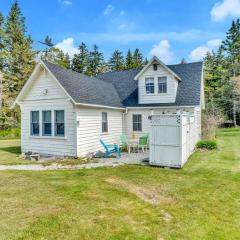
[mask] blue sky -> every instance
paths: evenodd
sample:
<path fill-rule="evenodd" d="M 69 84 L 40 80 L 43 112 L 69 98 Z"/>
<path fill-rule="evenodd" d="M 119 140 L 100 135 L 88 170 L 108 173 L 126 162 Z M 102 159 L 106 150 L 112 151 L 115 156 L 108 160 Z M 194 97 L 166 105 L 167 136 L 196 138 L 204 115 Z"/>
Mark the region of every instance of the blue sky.
<path fill-rule="evenodd" d="M 44 39 L 46 35 L 50 36 L 59 48 L 72 54 L 75 53 L 80 42 L 84 41 L 90 48 L 95 42 L 103 53 L 107 59 L 116 48 L 125 53 L 128 48 L 132 49 L 139 48 L 148 59 L 152 55 L 157 55 L 164 62 L 169 64 L 173 63 L 177 63 L 184 57 L 188 62 L 201 60 L 206 51 L 217 48 L 230 26 L 232 20 L 240 16 L 240 0 L 127 0 L 48 0 L 34 1 L 32 0 L 18 0 L 23 13 L 26 18 L 27 32 L 33 36 L 35 50 L 41 48 L 37 41 Z M 0 2 L 0 10 L 5 15 L 7 14 L 13 1 L 5 0 Z"/>

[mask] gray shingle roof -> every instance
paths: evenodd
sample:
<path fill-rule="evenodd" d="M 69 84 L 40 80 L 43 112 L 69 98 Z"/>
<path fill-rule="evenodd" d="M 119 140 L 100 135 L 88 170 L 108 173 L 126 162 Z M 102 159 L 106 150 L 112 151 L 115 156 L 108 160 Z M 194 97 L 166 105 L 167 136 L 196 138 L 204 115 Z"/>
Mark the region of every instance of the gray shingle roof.
<path fill-rule="evenodd" d="M 167 66 L 173 71 L 181 78 L 181 82 L 179 82 L 176 99 L 175 103 L 167 103 L 145 104 L 138 104 L 138 82 L 133 79 L 141 69 L 137 69 L 119 72 L 111 72 L 102 74 L 97 76 L 97 78 L 113 84 L 117 90 L 122 102 L 125 107 L 135 107 L 168 106 L 193 106 L 200 105 L 201 85 L 202 70 L 203 64 L 202 62 L 197 62 L 193 63 L 172 65 Z"/>
<path fill-rule="evenodd" d="M 99 105 L 103 105 L 115 107 L 123 107 L 121 100 L 115 88 L 112 83 L 110 83 L 93 78 L 86 75 L 62 68 L 54 64 L 50 63 L 46 61 L 43 61 L 46 66 L 51 72 L 59 82 L 66 91 L 73 99 L 77 103 L 94 104 Z"/>
<path fill-rule="evenodd" d="M 202 62 L 190 63 L 186 64 L 168 65 L 169 68 L 173 71 L 181 78 L 181 82 L 179 82 L 176 99 L 175 103 L 142 104 L 138 104 L 138 81 L 134 80 L 134 78 L 142 69 L 133 69 L 131 70 L 110 72 L 98 75 L 94 78 L 69 70 L 64 69 L 48 62 L 44 61 L 44 63 L 75 102 L 80 103 L 102 105 L 114 107 L 140 107 L 163 106 L 191 106 L 200 105 L 201 86 L 202 70 L 203 64 Z"/>

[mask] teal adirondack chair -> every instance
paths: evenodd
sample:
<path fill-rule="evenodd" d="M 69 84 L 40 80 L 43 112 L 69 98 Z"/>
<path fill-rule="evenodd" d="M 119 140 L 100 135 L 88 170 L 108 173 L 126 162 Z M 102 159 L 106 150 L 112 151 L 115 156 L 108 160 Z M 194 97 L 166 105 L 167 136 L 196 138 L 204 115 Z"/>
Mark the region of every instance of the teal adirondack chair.
<path fill-rule="evenodd" d="M 101 143 L 105 150 L 105 155 L 108 156 L 114 153 L 116 153 L 116 154 L 119 158 L 121 157 L 121 153 L 119 147 L 115 144 L 105 144 L 103 140 L 101 139 L 100 138 L 100 143 Z"/>

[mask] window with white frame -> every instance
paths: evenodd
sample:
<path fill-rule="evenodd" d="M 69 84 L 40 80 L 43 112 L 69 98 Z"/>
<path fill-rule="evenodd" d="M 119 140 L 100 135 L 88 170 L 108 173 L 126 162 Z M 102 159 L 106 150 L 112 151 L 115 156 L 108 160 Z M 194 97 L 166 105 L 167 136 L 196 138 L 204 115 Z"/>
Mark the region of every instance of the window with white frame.
<path fill-rule="evenodd" d="M 102 131 L 103 133 L 108 132 L 108 119 L 107 112 L 102 112 Z"/>
<path fill-rule="evenodd" d="M 52 134 L 52 115 L 51 117 L 52 112 L 49 110 L 47 111 L 42 111 L 42 135 L 45 136 L 51 136 Z"/>
<path fill-rule="evenodd" d="M 31 135 L 39 135 L 39 111 L 31 111 L 31 118 L 30 116 L 31 120 L 30 119 L 31 124 L 30 124 L 31 126 Z"/>
<path fill-rule="evenodd" d="M 64 114 L 64 110 L 55 110 L 55 136 L 64 136 L 65 134 L 65 129 Z"/>
<path fill-rule="evenodd" d="M 145 78 L 145 84 L 146 94 L 154 94 L 154 78 L 150 77 L 152 78 Z"/>
<path fill-rule="evenodd" d="M 158 77 L 158 93 L 167 93 L 167 77 Z"/>
<path fill-rule="evenodd" d="M 132 118 L 133 122 L 133 131 L 142 131 L 142 115 L 140 114 L 133 114 L 133 120 Z"/>

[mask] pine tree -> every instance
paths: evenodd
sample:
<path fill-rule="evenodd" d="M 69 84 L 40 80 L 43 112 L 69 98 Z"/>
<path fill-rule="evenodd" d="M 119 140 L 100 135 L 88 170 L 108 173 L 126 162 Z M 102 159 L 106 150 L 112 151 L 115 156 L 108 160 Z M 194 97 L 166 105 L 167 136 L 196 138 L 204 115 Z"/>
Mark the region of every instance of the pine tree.
<path fill-rule="evenodd" d="M 125 68 L 126 70 L 131 69 L 135 68 L 134 67 L 134 62 L 132 54 L 130 49 L 128 49 L 128 50 L 125 62 Z"/>
<path fill-rule="evenodd" d="M 2 14 L 0 12 L 0 72 L 3 71 L 4 63 L 5 55 L 6 55 L 5 51 L 4 36 L 5 38 L 4 27 L 4 18 Z"/>
<path fill-rule="evenodd" d="M 90 51 L 89 56 L 89 62 L 86 73 L 87 74 L 91 76 L 94 76 L 100 73 L 104 72 L 105 65 L 103 55 L 98 49 L 99 49 L 97 45 L 94 45 L 92 51 Z"/>
<path fill-rule="evenodd" d="M 145 58 L 143 64 L 143 66 L 147 65 L 149 61 L 147 60 L 149 59 Z"/>
<path fill-rule="evenodd" d="M 136 48 L 133 54 L 133 60 L 135 69 L 136 68 L 141 68 L 143 65 L 143 56 L 139 49 L 137 48 Z"/>
<path fill-rule="evenodd" d="M 72 61 L 71 69 L 74 71 L 81 73 L 85 73 L 87 70 L 88 65 L 89 61 L 89 52 L 86 45 L 82 42 L 79 47 L 79 53 L 75 54 L 74 55 Z"/>
<path fill-rule="evenodd" d="M 112 55 L 112 56 L 109 61 L 109 65 L 111 70 L 114 71 L 120 71 L 124 69 L 124 58 L 123 54 L 119 50 L 115 50 Z"/>
<path fill-rule="evenodd" d="M 68 54 L 63 54 L 65 53 L 61 50 L 55 47 L 51 47 L 53 48 L 48 49 L 47 54 L 43 54 L 41 58 L 44 60 L 46 60 L 59 66 L 68 69 L 70 69 L 70 58 Z"/>
<path fill-rule="evenodd" d="M 240 20 L 238 19 L 235 21 L 233 21 L 231 26 L 228 32 L 227 33 L 225 41 L 223 41 L 222 46 L 222 47 L 226 54 L 229 63 L 228 67 L 230 71 L 231 81 L 230 85 L 232 86 L 232 92 L 233 112 L 233 119 L 234 125 L 236 128 L 237 122 L 237 115 L 240 111 L 239 107 L 237 110 L 237 106 L 239 106 L 239 99 L 240 93 L 237 86 L 238 86 L 239 78 L 236 82 L 235 79 L 237 78 L 235 77 L 240 75 Z"/>
<path fill-rule="evenodd" d="M 11 105 L 17 96 L 20 90 L 23 86 L 30 75 L 32 71 L 35 64 L 34 59 L 35 55 L 32 49 L 32 40 L 30 36 L 26 36 L 25 18 L 22 14 L 19 6 L 17 1 L 14 2 L 6 19 L 5 26 L 5 35 L 6 35 L 4 43 L 7 56 L 5 59 L 7 67 L 3 70 L 4 75 L 3 84 L 3 112 L 2 112 L 8 123 L 16 125 L 19 118 L 19 112 L 13 112 L 9 109 Z"/>

